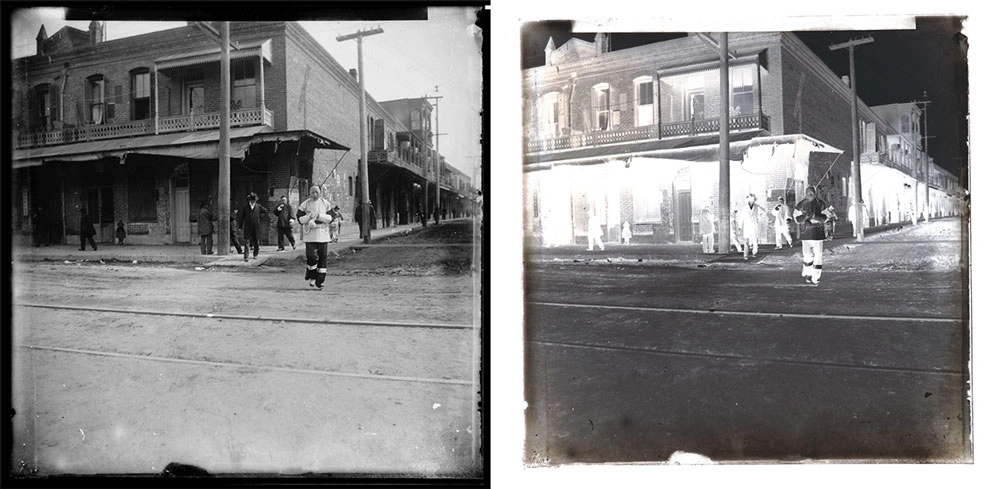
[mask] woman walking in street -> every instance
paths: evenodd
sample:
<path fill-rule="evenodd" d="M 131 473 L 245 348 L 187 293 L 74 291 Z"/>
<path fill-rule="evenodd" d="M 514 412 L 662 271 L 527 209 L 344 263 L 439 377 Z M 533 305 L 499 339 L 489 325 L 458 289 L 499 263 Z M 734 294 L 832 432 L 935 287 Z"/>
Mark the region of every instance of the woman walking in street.
<path fill-rule="evenodd" d="M 333 220 L 329 213 L 332 209 L 332 204 L 321 196 L 320 188 L 314 185 L 310 189 L 310 197 L 300 204 L 295 216 L 303 227 L 303 241 L 306 245 L 306 254 L 307 262 L 305 278 L 311 287 L 314 286 L 321 290 L 327 273 L 327 260 L 328 244 L 331 240 L 329 229 L 329 225 Z"/>

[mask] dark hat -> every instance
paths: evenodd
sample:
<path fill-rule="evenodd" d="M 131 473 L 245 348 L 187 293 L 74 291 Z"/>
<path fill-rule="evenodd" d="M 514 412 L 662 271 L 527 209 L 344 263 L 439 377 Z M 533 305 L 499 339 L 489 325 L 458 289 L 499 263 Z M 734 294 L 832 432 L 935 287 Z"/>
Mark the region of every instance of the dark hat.
<path fill-rule="evenodd" d="M 334 209 L 335 210 L 339 210 L 340 208 L 339 206 L 335 206 Z"/>
<path fill-rule="evenodd" d="M 255 192 L 251 192 L 246 196 L 247 200 L 254 201 L 258 200 L 257 199 L 257 196 Z"/>

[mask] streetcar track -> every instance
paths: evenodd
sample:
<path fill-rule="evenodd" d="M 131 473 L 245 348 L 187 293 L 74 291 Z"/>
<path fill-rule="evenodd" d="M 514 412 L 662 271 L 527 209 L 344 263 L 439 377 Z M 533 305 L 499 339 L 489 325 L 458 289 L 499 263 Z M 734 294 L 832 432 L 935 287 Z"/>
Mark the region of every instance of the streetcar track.
<path fill-rule="evenodd" d="M 231 362 L 186 359 L 175 357 L 166 357 L 103 351 L 66 348 L 46 346 L 18 344 L 17 347 L 32 350 L 79 354 L 171 363 L 232 368 L 247 368 L 283 372 L 329 376 L 420 383 L 449 384 L 469 386 L 473 385 L 472 381 L 457 379 L 443 379 L 419 377 L 395 376 L 375 374 L 367 374 L 322 370 L 260 365 Z"/>
<path fill-rule="evenodd" d="M 16 306 L 48 309 L 111 313 L 162 316 L 188 317 L 197 318 L 273 322 L 317 324 L 354 325 L 362 325 L 380 327 L 418 328 L 435 329 L 476 329 L 475 325 L 434 323 L 400 322 L 364 320 L 315 319 L 295 318 L 282 318 L 262 316 L 248 316 L 227 314 L 170 312 L 166 311 L 131 310 L 93 307 L 58 305 L 22 303 L 15 303 Z"/>
<path fill-rule="evenodd" d="M 618 310 L 699 314 L 712 314 L 732 316 L 772 317 L 785 318 L 820 319 L 847 320 L 918 322 L 948 323 L 963 322 L 962 318 L 940 318 L 861 315 L 817 314 L 782 312 L 742 311 L 730 311 L 711 308 L 707 309 L 697 309 L 639 306 L 623 306 L 588 304 L 556 303 L 551 302 L 526 301 L 525 304 L 541 306 L 571 308 Z"/>
<path fill-rule="evenodd" d="M 671 356 L 675 356 L 731 360 L 765 362 L 804 366 L 841 368 L 906 373 L 923 373 L 947 375 L 962 375 L 962 371 L 934 369 L 927 369 L 900 367 L 893 367 L 826 362 L 756 357 L 736 355 L 718 354 L 652 349 L 639 347 L 596 345 L 584 343 L 576 343 L 535 340 L 529 340 L 533 343 L 546 346 L 557 346 L 571 348 L 627 352 L 636 352 Z"/>

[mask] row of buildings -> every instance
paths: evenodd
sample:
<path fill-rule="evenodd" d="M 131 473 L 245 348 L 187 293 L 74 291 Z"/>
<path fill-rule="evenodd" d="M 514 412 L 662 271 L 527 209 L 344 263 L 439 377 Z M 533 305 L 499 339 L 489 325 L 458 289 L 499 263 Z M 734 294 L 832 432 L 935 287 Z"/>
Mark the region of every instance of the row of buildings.
<path fill-rule="evenodd" d="M 720 70 L 719 49 L 709 36 L 693 35 L 611 52 L 606 35 L 597 34 L 593 43 L 573 38 L 557 48 L 550 38 L 543 66 L 522 70 L 524 150 L 523 159 L 525 233 L 529 243 L 552 246 L 586 242 L 590 216 L 600 221 L 605 239 L 617 243 L 624 222 L 630 224 L 634 242 L 670 243 L 700 241 L 700 214 L 705 207 L 717 214 L 719 191 Z M 839 77 L 792 33 L 745 33 L 729 35 L 729 104 L 731 208 L 737 210 L 751 191 L 766 208 L 774 207 L 779 197 L 792 204 L 803 197 L 805 187 L 814 184 L 845 221 L 853 189 L 851 174 L 851 91 L 846 79 Z M 862 195 L 870 217 L 866 227 L 905 221 L 915 213 L 935 217 L 960 214 L 965 194 L 956 177 L 934 163 L 925 153 L 921 134 L 922 108 L 915 102 L 870 107 L 859 101 Z M 774 243 L 773 220 L 769 214 L 757 224 L 764 243 Z"/>
<path fill-rule="evenodd" d="M 219 171 L 221 49 L 219 43 L 192 22 L 183 27 L 115 40 L 105 40 L 101 23 L 93 21 L 88 32 L 68 26 L 49 36 L 42 27 L 37 36 L 37 54 L 13 60 L 13 157 L 12 208 L 15 239 L 27 240 L 31 233 L 43 229 L 51 243 L 76 243 L 81 208 L 89 210 L 101 241 L 111 242 L 117 221 L 125 222 L 130 242 L 141 244 L 197 243 L 196 218 L 200 202 L 209 201 L 215 210 Z M 360 166 L 357 73 L 344 68 L 296 22 L 232 22 L 230 39 L 239 47 L 230 53 L 231 190 L 234 205 L 252 190 L 269 209 L 284 195 L 294 204 L 307 197 L 310 185 L 323 183 L 325 196 L 342 208 L 346 220 L 353 220 L 353 208 L 359 203 L 360 185 L 357 179 Z M 369 136 L 369 196 L 383 226 L 416 222 L 420 212 L 434 211 L 435 195 L 440 186 L 442 218 L 470 216 L 474 194 L 470 179 L 437 154 L 432 136 L 432 106 L 424 97 L 378 102 L 366 93 Z M 274 227 L 270 228 L 262 243 L 275 243 Z M 436 158 L 440 158 L 440 180 L 436 171 Z"/>

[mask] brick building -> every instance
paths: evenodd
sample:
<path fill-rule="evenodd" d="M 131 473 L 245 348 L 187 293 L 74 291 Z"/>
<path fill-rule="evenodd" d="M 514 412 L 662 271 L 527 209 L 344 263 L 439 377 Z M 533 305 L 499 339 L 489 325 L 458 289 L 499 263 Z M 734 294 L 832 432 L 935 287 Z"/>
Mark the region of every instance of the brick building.
<path fill-rule="evenodd" d="M 606 241 L 618 242 L 623 222 L 630 222 L 634 242 L 687 242 L 700 240 L 699 222 L 702 208 L 717 213 L 720 85 L 718 49 L 709 38 L 695 35 L 609 52 L 606 35 L 597 34 L 593 43 L 573 38 L 558 49 L 551 41 L 545 48 L 545 65 L 523 71 L 525 223 L 528 239 L 549 246 L 586 242 L 588 216 L 595 216 L 601 223 Z M 782 196 L 791 204 L 802 198 L 806 185 L 817 185 L 821 197 L 845 215 L 850 204 L 851 88 L 791 33 L 744 33 L 729 36 L 731 208 L 736 210 L 750 191 L 767 210 Z M 882 118 L 876 110 L 859 102 L 862 134 L 869 143 L 862 150 L 868 173 L 875 169 L 892 176 L 872 179 L 885 185 L 865 186 L 866 197 L 879 202 L 878 216 L 887 221 L 891 199 L 895 210 L 891 220 L 901 221 L 912 208 L 923 208 L 924 198 L 917 199 L 917 168 L 928 161 L 917 144 L 918 125 L 909 134 Z M 757 223 L 765 242 L 773 242 L 773 218 Z"/>
<path fill-rule="evenodd" d="M 51 36 L 39 30 L 36 55 L 13 60 L 14 192 L 15 236 L 27 237 L 32 232 L 31 211 L 39 206 L 53 242 L 76 243 L 80 208 L 88 209 L 98 225 L 98 241 L 111 242 L 116 222 L 126 222 L 130 244 L 197 243 L 196 218 L 201 200 L 217 203 L 221 53 L 218 42 L 193 23 L 183 27 L 106 42 L 99 22 L 94 21 L 88 33 L 68 26 Z M 242 204 L 248 191 L 255 191 L 266 208 L 273 208 L 282 195 L 296 205 L 312 184 L 323 184 L 324 196 L 344 208 L 345 219 L 352 220 L 358 194 L 359 148 L 358 87 L 355 73 L 348 72 L 296 22 L 237 22 L 231 24 L 231 39 L 239 47 L 230 53 L 231 127 L 231 205 Z M 414 214 L 404 203 L 416 199 L 415 182 L 422 181 L 422 174 L 400 157 L 372 162 L 370 188 L 372 200 L 398 216 L 394 222 L 411 222 Z M 394 134 L 403 130 L 402 124 L 369 95 L 366 99 L 370 129 L 377 125 Z M 381 150 L 395 150 L 394 144 L 375 145 L 376 133 L 372 130 L 370 160 Z M 264 244 L 274 243 L 277 237 L 270 221 Z"/>

